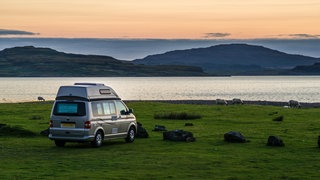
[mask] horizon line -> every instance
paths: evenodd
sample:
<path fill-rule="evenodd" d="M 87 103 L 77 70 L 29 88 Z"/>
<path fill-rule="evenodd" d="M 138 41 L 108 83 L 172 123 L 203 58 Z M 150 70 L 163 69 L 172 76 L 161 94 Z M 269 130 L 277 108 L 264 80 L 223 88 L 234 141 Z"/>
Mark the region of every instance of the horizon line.
<path fill-rule="evenodd" d="M 89 37 L 24 37 L 26 36 L 11 37 L 1 36 L 0 34 L 0 39 L 88 39 L 107 40 L 169 40 L 167 41 L 174 40 L 191 40 L 200 41 L 198 40 L 205 41 L 234 41 L 241 40 L 239 41 L 262 40 L 320 40 L 320 38 L 315 37 L 313 38 L 297 38 L 299 37 L 293 38 L 268 38 L 125 38 L 119 37 L 109 38 Z"/>

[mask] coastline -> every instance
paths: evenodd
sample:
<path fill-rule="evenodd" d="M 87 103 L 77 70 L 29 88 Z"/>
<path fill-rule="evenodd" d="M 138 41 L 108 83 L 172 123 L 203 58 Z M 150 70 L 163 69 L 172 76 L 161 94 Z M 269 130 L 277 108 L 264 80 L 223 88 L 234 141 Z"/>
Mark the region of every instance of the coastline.
<path fill-rule="evenodd" d="M 159 102 L 175 104 L 186 104 L 205 105 L 216 105 L 216 100 L 123 100 L 126 102 Z M 243 100 L 243 104 L 250 105 L 263 105 L 276 106 L 280 106 L 285 107 L 283 106 L 288 106 L 288 102 L 274 101 L 260 101 L 262 100 L 257 101 Z M 301 108 L 319 108 L 320 106 L 320 102 L 314 102 L 310 103 L 304 102 L 300 102 Z M 226 100 L 229 105 L 232 105 L 232 100 Z"/>
<path fill-rule="evenodd" d="M 204 105 L 217 105 L 217 104 L 216 100 L 123 100 L 125 103 L 130 102 L 157 102 L 175 104 L 185 104 Z M 243 100 L 243 104 L 246 105 L 256 105 L 275 106 L 284 107 L 288 106 L 288 102 L 280 101 L 275 101 L 257 100 Z M 299 102 L 301 106 L 301 108 L 320 108 L 320 102 Z M 18 103 L 16 104 L 25 103 L 52 103 L 55 101 L 53 100 L 50 100 L 46 101 L 32 101 L 12 102 L 0 102 L 0 104 L 11 104 Z M 229 104 L 227 105 L 233 105 L 231 100 L 227 100 L 225 101 Z"/>

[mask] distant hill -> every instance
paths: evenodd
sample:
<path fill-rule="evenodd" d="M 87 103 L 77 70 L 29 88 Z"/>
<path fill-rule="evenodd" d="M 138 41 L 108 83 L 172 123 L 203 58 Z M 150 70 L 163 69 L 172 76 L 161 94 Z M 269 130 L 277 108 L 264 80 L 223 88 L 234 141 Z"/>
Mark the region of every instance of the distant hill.
<path fill-rule="evenodd" d="M 26 77 L 30 76 L 43 77 L 68 77 L 98 76 L 102 77 L 111 76 L 199 76 L 208 75 L 199 67 L 193 67 L 182 65 L 173 66 L 171 65 L 137 65 L 127 61 L 121 61 L 109 56 L 85 55 L 63 53 L 49 48 L 38 48 L 31 46 L 27 46 L 23 47 L 17 47 L 5 49 L 0 52 L 0 77 Z"/>
<path fill-rule="evenodd" d="M 308 66 L 298 66 L 289 71 L 288 70 L 288 74 L 292 74 L 293 75 L 297 74 L 312 75 L 320 75 L 320 63 L 315 63 L 315 64 Z"/>
<path fill-rule="evenodd" d="M 260 46 L 241 44 L 225 44 L 208 47 L 209 48 L 199 48 L 183 50 L 170 51 L 163 54 L 151 55 L 142 59 L 138 59 L 133 61 L 135 64 L 156 65 L 185 65 L 201 67 L 206 73 L 241 75 L 272 75 L 281 74 L 288 70 L 300 65 L 311 65 L 320 61 L 320 59 L 299 55 L 292 55 Z"/>

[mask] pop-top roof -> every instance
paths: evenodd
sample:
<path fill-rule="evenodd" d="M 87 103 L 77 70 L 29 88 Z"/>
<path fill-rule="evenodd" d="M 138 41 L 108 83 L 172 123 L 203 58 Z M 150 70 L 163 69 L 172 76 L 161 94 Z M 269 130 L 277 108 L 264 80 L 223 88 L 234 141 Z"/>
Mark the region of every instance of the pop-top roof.
<path fill-rule="evenodd" d="M 90 100 L 110 99 L 120 99 L 116 92 L 110 87 L 103 84 L 95 83 L 75 83 L 75 85 L 69 86 L 61 86 L 58 91 L 56 99 L 82 99 L 92 101 Z"/>

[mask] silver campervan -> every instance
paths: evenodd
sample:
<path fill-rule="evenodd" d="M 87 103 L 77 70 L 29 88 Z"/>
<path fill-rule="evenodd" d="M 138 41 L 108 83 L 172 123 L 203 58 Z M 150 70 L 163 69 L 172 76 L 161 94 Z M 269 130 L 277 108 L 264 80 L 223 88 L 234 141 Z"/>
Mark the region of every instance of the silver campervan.
<path fill-rule="evenodd" d="M 137 126 L 136 119 L 131 109 L 129 109 L 112 88 L 104 85 L 105 84 L 89 83 L 76 83 L 71 86 L 61 86 L 58 91 L 52 110 L 51 115 L 49 132 L 50 132 L 48 137 L 55 142 L 56 146 L 62 147 L 67 142 L 91 142 L 92 145 L 97 147 L 101 146 L 103 140 L 106 139 L 125 138 L 126 142 L 134 142 Z"/>

